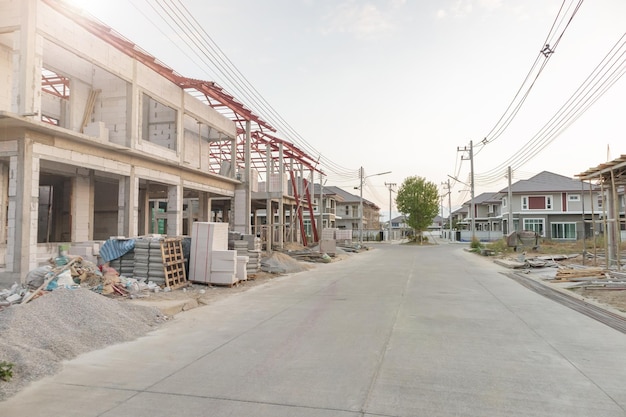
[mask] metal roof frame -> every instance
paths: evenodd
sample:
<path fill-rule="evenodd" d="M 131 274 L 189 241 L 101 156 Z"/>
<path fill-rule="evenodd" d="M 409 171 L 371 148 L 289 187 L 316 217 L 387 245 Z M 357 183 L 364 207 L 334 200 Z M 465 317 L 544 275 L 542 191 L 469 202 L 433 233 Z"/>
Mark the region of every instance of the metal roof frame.
<path fill-rule="evenodd" d="M 274 162 L 279 157 L 278 153 L 281 143 L 283 147 L 283 157 L 292 160 L 297 164 L 310 170 L 320 172 L 316 167 L 318 162 L 293 144 L 269 134 L 278 131 L 214 82 L 184 77 L 106 25 L 76 8 L 59 0 L 41 0 L 56 11 L 77 23 L 89 32 L 103 40 L 130 57 L 142 63 L 234 122 L 237 127 L 236 150 L 237 165 L 243 167 L 245 163 L 245 147 L 246 123 L 251 121 L 251 167 L 259 172 L 269 171 L 267 165 L 266 145 L 270 144 L 271 158 Z M 220 172 L 222 161 L 231 161 L 231 140 L 210 142 L 210 170 L 216 173 Z M 47 80 L 50 87 L 60 80 Z"/>

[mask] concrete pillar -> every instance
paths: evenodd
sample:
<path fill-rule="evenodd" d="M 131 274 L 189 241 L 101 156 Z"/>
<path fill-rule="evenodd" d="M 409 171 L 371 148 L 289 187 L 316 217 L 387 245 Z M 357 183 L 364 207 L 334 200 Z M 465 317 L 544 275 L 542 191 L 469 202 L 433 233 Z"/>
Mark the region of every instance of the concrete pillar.
<path fill-rule="evenodd" d="M 273 234 L 273 219 L 272 200 L 270 191 L 271 187 L 271 177 L 273 173 L 273 163 L 271 157 L 271 150 L 269 142 L 266 146 L 266 165 L 267 169 L 266 174 L 266 192 L 267 196 L 266 205 L 266 217 L 267 235 L 266 250 L 267 254 L 272 254 Z"/>
<path fill-rule="evenodd" d="M 71 208 L 71 242 L 85 242 L 93 239 L 94 194 L 94 188 L 93 171 L 85 169 L 79 168 L 77 176 L 72 179 Z"/>
<path fill-rule="evenodd" d="M 252 176 L 251 157 L 251 123 L 249 120 L 246 122 L 245 145 L 245 200 L 244 202 L 245 206 L 243 210 L 246 213 L 245 218 L 245 227 L 243 231 L 244 234 L 248 234 L 252 233 L 251 226 L 251 213 L 252 209 L 251 204 L 252 184 L 253 182 L 251 176 Z"/>
<path fill-rule="evenodd" d="M 198 216 L 198 221 L 203 222 L 207 222 L 211 221 L 211 203 L 210 194 L 207 192 L 199 192 Z"/>
<path fill-rule="evenodd" d="M 0 221 L 2 221 L 2 224 L 6 224 L 8 201 L 8 191 L 2 186 L 0 189 Z M 0 162 L 0 184 L 4 185 L 8 183 L 9 175 L 8 177 L 9 168 L 7 164 Z M 0 227 L 0 242 L 7 242 L 7 231 L 5 227 Z"/>
<path fill-rule="evenodd" d="M 284 248 L 285 223 L 284 206 L 283 202 L 284 198 L 288 191 L 284 189 L 284 183 L 282 179 L 285 174 L 284 165 L 284 150 L 282 141 L 279 145 L 279 179 L 280 177 L 279 183 L 280 197 L 278 201 L 278 217 L 279 221 L 278 236 L 278 245 L 281 249 Z"/>
<path fill-rule="evenodd" d="M 150 229 L 151 223 L 151 216 L 149 196 L 148 190 L 144 188 L 139 190 L 138 201 L 138 207 L 140 208 L 138 211 L 137 235 L 146 235 Z"/>
<path fill-rule="evenodd" d="M 136 237 L 138 233 L 138 211 L 139 197 L 139 178 L 136 177 L 134 169 L 132 167 L 130 176 L 124 178 L 119 181 L 118 208 L 118 235 L 129 237 Z"/>
<path fill-rule="evenodd" d="M 236 152 L 237 150 L 237 140 L 235 136 L 231 141 L 231 145 L 230 166 L 230 170 L 228 176 L 228 177 L 232 178 L 236 178 L 237 166 Z"/>
<path fill-rule="evenodd" d="M 18 81 L 18 86 L 13 91 L 12 110 L 21 115 L 28 115 L 28 117 L 39 118 L 41 110 L 41 82 L 42 52 L 43 44 L 37 28 L 37 20 L 39 0 L 21 0 L 21 30 L 15 32 L 14 45 L 15 52 L 13 62 L 14 79 Z"/>
<path fill-rule="evenodd" d="M 27 273 L 38 266 L 37 257 L 37 235 L 39 188 L 39 158 L 33 157 L 32 142 L 28 137 L 18 142 L 18 155 L 10 157 L 9 167 L 8 214 L 7 241 L 13 244 L 7 245 L 6 260 L 6 271 L 12 273 L 12 279 L 23 282 Z"/>
<path fill-rule="evenodd" d="M 166 232 L 168 236 L 178 236 L 182 235 L 182 227 L 183 215 L 182 211 L 183 201 L 183 186 L 179 184 L 177 185 L 172 185 L 168 186 L 167 216 L 167 227 Z"/>

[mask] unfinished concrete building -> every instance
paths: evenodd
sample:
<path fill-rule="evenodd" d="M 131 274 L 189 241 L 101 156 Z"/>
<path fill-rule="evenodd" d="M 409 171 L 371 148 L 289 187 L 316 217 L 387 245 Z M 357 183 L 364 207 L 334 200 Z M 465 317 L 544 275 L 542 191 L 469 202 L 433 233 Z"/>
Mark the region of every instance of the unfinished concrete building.
<path fill-rule="evenodd" d="M 0 282 L 22 281 L 25 274 L 56 255 L 60 242 L 69 242 L 74 250 L 89 255 L 100 242 L 112 236 L 136 236 L 155 233 L 177 236 L 187 234 L 193 221 L 228 221 L 234 230 L 251 234 L 254 208 L 261 206 L 296 212 L 306 205 L 288 194 L 289 190 L 279 187 L 280 198 L 272 194 L 263 195 L 257 204 L 251 199 L 256 176 L 283 175 L 290 169 L 301 183 L 315 169 L 308 159 L 265 134 L 275 130 L 214 83 L 189 79 L 181 76 L 106 26 L 55 0 L 0 0 L 0 191 Z M 264 168 L 254 166 L 255 151 L 263 162 Z M 283 219 L 279 231 L 282 240 L 288 225 Z"/>
<path fill-rule="evenodd" d="M 582 173 L 577 175 L 583 183 L 588 182 L 588 185 L 583 185 L 583 189 L 587 190 L 592 200 L 599 201 L 600 211 L 592 206 L 586 210 L 586 214 L 591 216 L 590 220 L 584 221 L 591 226 L 594 237 L 597 232 L 602 231 L 606 250 L 605 261 L 605 267 L 616 267 L 621 271 L 626 260 L 621 250 L 622 244 L 626 239 L 626 155 L 621 155 L 620 157 L 589 169 Z M 597 254 L 596 239 L 592 240 L 593 248 L 584 248 L 593 252 L 595 261 L 597 262 Z"/>

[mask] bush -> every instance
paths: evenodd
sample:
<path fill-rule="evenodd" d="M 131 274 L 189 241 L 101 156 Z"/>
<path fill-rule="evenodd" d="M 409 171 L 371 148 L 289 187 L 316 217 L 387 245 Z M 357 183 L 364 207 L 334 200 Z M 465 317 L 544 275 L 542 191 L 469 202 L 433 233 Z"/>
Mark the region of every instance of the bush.
<path fill-rule="evenodd" d="M 470 247 L 473 251 L 477 252 L 481 250 L 483 247 L 483 245 L 478 238 L 473 238 L 470 244 Z"/>
<path fill-rule="evenodd" d="M 12 372 L 13 364 L 5 361 L 1 361 L 3 362 L 0 362 L 0 379 L 4 381 L 9 381 L 13 375 Z"/>
<path fill-rule="evenodd" d="M 506 240 L 507 239 L 502 239 L 495 241 L 491 242 L 486 245 L 486 248 L 495 252 L 496 253 L 501 253 L 512 252 L 513 248 L 509 247 L 508 246 Z"/>

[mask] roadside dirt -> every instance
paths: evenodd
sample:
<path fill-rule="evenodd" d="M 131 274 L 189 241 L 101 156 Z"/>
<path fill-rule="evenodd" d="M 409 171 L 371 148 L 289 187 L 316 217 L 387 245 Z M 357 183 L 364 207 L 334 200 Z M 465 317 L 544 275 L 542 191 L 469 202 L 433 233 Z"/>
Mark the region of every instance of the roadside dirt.
<path fill-rule="evenodd" d="M 272 274 L 263 272 L 259 272 L 253 276 L 249 276 L 248 281 L 241 281 L 232 287 L 228 286 L 220 286 L 191 283 L 186 287 L 167 292 L 161 291 L 156 293 L 143 291 L 138 300 L 156 301 L 171 300 L 194 300 L 198 303 L 196 305 L 190 304 L 190 308 L 203 305 L 207 305 L 221 297 L 246 291 L 252 288 L 266 283 L 280 276 L 279 274 Z"/>
<path fill-rule="evenodd" d="M 593 300 L 598 303 L 610 306 L 622 312 L 626 313 L 626 290 L 586 289 L 572 289 L 572 291 L 585 298 Z"/>

